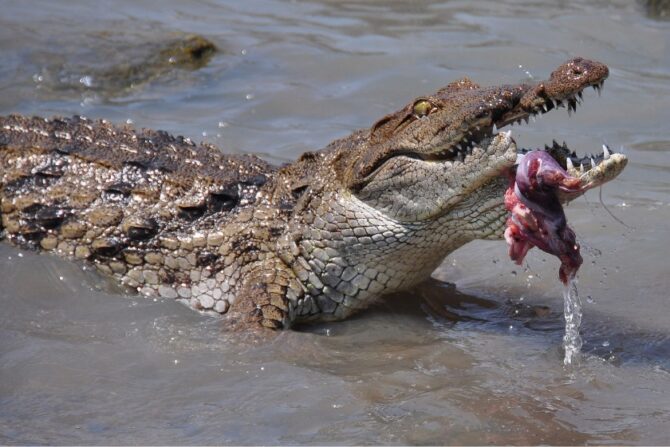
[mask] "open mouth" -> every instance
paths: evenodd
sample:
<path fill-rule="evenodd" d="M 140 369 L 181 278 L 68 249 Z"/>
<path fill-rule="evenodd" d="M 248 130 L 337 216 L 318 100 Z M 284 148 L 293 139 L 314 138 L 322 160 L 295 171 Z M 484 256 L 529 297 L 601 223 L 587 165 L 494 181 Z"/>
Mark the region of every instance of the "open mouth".
<path fill-rule="evenodd" d="M 498 131 L 509 125 L 526 123 L 554 109 L 565 108 L 571 116 L 583 100 L 583 91 L 589 87 L 600 93 L 610 70 L 604 64 L 576 57 L 557 68 L 547 80 L 534 85 L 521 84 L 473 90 L 472 96 L 479 101 L 460 127 L 446 129 L 450 143 L 448 149 L 435 151 L 426 158 L 436 161 L 467 161 L 468 156 L 479 157 L 482 151 L 500 155 L 502 151 L 509 164 L 502 166 L 501 174 L 507 176 L 510 182 L 504 198 L 506 208 L 510 213 L 506 224 L 505 237 L 510 247 L 509 256 L 520 265 L 529 249 L 535 246 L 561 259 L 560 279 L 565 283 L 575 276 L 582 260 L 575 234 L 567 224 L 562 204 L 582 194 L 587 190 L 605 183 L 618 175 L 626 165 L 628 158 L 603 144 L 601 153 L 580 156 L 566 145 L 555 141 L 541 149 L 518 149 L 508 131 Z M 504 137 L 505 145 L 495 144 L 498 136 Z"/>
<path fill-rule="evenodd" d="M 564 98 L 556 98 L 546 97 L 531 110 L 519 110 L 518 106 L 511 111 L 497 115 L 494 111 L 488 116 L 481 119 L 469 128 L 460 142 L 443 151 L 430 154 L 425 154 L 422 158 L 426 160 L 453 160 L 464 161 L 467 156 L 471 154 L 476 147 L 485 148 L 491 140 L 503 127 L 514 124 L 528 124 L 537 117 L 555 109 L 565 108 L 571 116 L 583 101 L 583 90 L 590 86 L 600 94 L 604 85 L 604 79 L 587 85 Z M 578 155 L 576 151 L 570 149 L 565 142 L 558 144 L 555 139 L 551 145 L 545 145 L 543 150 L 550 154 L 564 169 L 574 176 L 580 176 L 608 161 L 615 152 L 610 147 L 603 145 L 602 152 L 595 154 Z M 531 151 L 539 149 L 517 148 L 518 158 Z"/>
<path fill-rule="evenodd" d="M 602 153 L 579 156 L 564 143 L 559 145 L 555 140 L 541 149 L 517 149 L 516 164 L 507 174 L 511 182 L 505 194 L 505 205 L 510 214 L 506 223 L 505 238 L 509 246 L 509 256 L 520 265 L 529 249 L 536 247 L 559 258 L 561 262 L 559 277 L 565 285 L 575 276 L 582 263 L 582 259 L 574 231 L 569 227 L 562 207 L 563 203 L 582 194 L 587 190 L 611 180 L 622 171 L 628 159 L 622 154 L 613 151 L 606 145 L 602 145 Z M 495 126 L 500 127 L 515 122 L 527 121 L 536 115 L 556 108 L 565 107 L 571 115 L 582 101 L 582 90 L 590 85 L 600 93 L 605 78 L 587 84 L 564 99 L 547 98 L 539 107 L 512 119 L 503 117 Z"/>
<path fill-rule="evenodd" d="M 509 125 L 528 123 L 532 120 L 553 110 L 564 108 L 571 116 L 583 101 L 583 91 L 590 87 L 600 95 L 609 72 L 608 68 L 604 64 L 580 58 L 575 58 L 563 64 L 551 74 L 550 78 L 536 85 L 516 85 L 479 89 L 476 93 L 481 104 L 481 98 L 485 98 L 479 112 L 471 115 L 467 121 L 457 130 L 450 129 L 452 143 L 445 149 L 421 155 L 421 159 L 436 161 L 464 161 L 477 148 L 486 149 L 496 135 Z M 580 179 L 581 192 L 609 181 L 622 170 L 627 158 L 604 144 L 600 153 L 579 155 L 565 143 L 559 144 L 554 140 L 552 144 L 536 149 L 516 148 L 517 161 L 526 154 L 535 150 L 542 150 L 551 156 L 569 175 Z M 570 198 L 570 192 L 563 191 L 558 193 L 564 200 Z"/>

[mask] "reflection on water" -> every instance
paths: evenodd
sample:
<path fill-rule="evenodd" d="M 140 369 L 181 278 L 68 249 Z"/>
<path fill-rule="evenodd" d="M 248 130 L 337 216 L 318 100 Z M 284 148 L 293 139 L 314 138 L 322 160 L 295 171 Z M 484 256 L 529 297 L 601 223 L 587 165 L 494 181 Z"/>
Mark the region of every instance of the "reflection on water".
<path fill-rule="evenodd" d="M 639 3 L 623 1 L 532 2 L 528 1 L 436 2 L 283 1 L 209 2 L 116 2 L 113 9 L 100 2 L 41 1 L 7 3 L 0 18 L 0 113 L 78 114 L 162 129 L 215 143 L 232 152 L 253 152 L 280 163 L 371 123 L 407 100 L 467 74 L 482 85 L 543 77 L 556 65 L 574 54 L 602 60 L 611 65 L 611 75 L 602 98 L 590 94 L 575 117 L 554 113 L 529 127 L 512 127 L 513 137 L 523 146 L 543 145 L 556 137 L 581 153 L 596 152 L 603 142 L 626 152 L 632 162 L 620 179 L 603 189 L 603 203 L 632 230 L 610 217 L 593 194 L 568 206 L 567 214 L 586 251 L 579 279 L 584 302 L 582 362 L 571 368 L 562 367 L 563 312 L 556 260 L 532 252 L 522 269 L 507 260 L 505 243 L 474 243 L 453 254 L 435 274 L 436 279 L 345 322 L 316 325 L 260 338 L 227 332 L 219 320 L 195 313 L 176 303 L 130 296 L 81 266 L 0 245 L 0 375 L 0 443 L 111 444 L 263 444 L 286 443 L 508 444 L 665 443 L 669 435 L 670 337 L 666 298 L 670 284 L 664 247 L 670 242 L 669 162 L 670 64 L 668 22 L 648 19 Z M 224 49 L 195 70 L 166 71 L 124 88 L 123 76 L 111 75 L 106 88 L 91 96 L 90 88 L 69 88 L 81 73 L 113 73 L 128 62 L 150 58 L 153 43 L 196 33 Z"/>

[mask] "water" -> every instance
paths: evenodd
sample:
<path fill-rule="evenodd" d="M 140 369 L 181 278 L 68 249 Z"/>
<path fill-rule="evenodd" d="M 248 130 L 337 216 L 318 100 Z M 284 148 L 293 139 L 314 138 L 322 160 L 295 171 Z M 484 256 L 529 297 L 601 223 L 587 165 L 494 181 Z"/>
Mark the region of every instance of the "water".
<path fill-rule="evenodd" d="M 577 358 L 580 352 L 582 345 L 582 340 L 580 334 L 580 329 L 582 318 L 582 303 L 578 291 L 576 277 L 570 276 L 567 283 L 564 287 L 563 293 L 564 305 L 565 333 L 563 339 L 564 353 L 564 365 L 571 365 Z"/>
<path fill-rule="evenodd" d="M 633 1 L 355 1 L 302 0 L 192 1 L 116 1 L 113 8 L 103 1 L 4 0 L 0 17 L 0 114 L 81 115 L 165 130 L 215 144 L 230 152 L 251 152 L 281 164 L 372 122 L 413 98 L 465 75 L 484 85 L 545 77 L 560 62 L 577 55 L 608 62 L 612 72 L 601 97 L 589 90 L 576 114 L 551 113 L 528 126 L 511 126 L 513 138 L 523 146 L 542 146 L 555 138 L 581 153 L 598 152 L 603 143 L 627 153 L 631 162 L 619 179 L 603 188 L 603 202 L 630 230 L 611 218 L 592 191 L 565 209 L 571 226 L 578 232 L 585 260 L 579 275 L 579 289 L 585 300 L 581 332 L 584 342 L 578 361 L 564 369 L 562 288 L 557 278 L 558 260 L 533 249 L 522 268 L 508 261 L 504 242 L 476 242 L 451 255 L 435 273 L 435 280 L 348 321 L 301 328 L 264 341 L 226 334 L 218 321 L 172 302 L 129 296 L 80 266 L 0 244 L 0 444 L 666 444 L 670 438 L 670 334 L 667 305 L 670 204 L 670 23 L 654 8 Z M 95 74 L 126 59 L 138 59 L 147 46 L 175 34 L 199 33 L 213 41 L 221 50 L 203 69 L 168 72 L 120 92 L 97 86 Z"/>

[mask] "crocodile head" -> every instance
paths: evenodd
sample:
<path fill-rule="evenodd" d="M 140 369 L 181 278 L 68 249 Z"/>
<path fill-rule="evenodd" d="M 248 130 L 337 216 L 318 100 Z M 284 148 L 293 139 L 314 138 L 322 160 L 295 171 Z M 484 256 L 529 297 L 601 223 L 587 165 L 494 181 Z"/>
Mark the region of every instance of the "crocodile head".
<path fill-rule="evenodd" d="M 398 111 L 384 117 L 358 137 L 359 141 L 340 161 L 339 178 L 360 199 L 393 219 L 404 222 L 425 222 L 437 219 L 468 204 L 483 203 L 490 197 L 502 198 L 506 183 L 495 179 L 513 172 L 517 156 L 526 151 L 517 147 L 509 132 L 499 130 L 513 123 L 528 122 L 531 117 L 565 106 L 570 114 L 581 101 L 583 90 L 590 86 L 599 92 L 609 72 L 608 67 L 601 63 L 577 57 L 559 66 L 544 82 L 482 87 L 465 78 L 447 85 L 432 95 L 418 98 Z M 578 157 L 575 152 L 555 144 L 544 147 L 560 165 L 582 180 L 581 192 L 610 180 L 622 171 L 627 161 L 625 156 L 607 151 L 597 156 Z M 564 202 L 577 196 L 563 193 Z"/>

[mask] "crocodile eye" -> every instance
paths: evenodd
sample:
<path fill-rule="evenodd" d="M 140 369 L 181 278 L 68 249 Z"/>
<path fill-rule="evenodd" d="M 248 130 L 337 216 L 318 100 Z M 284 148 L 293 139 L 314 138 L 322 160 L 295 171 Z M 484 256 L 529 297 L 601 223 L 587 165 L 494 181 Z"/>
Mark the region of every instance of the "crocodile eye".
<path fill-rule="evenodd" d="M 421 117 L 426 116 L 434 108 L 431 102 L 427 100 L 418 100 L 413 107 L 413 112 L 416 116 Z"/>

